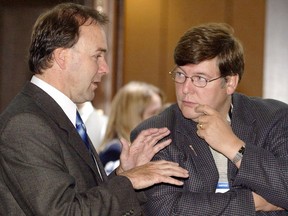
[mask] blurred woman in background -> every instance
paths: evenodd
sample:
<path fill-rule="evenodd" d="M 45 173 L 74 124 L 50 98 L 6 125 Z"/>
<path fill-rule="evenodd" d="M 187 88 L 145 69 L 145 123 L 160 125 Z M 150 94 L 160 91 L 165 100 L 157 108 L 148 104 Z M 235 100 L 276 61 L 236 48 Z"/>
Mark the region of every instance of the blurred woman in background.
<path fill-rule="evenodd" d="M 108 119 L 107 129 L 102 142 L 98 150 L 100 158 L 105 168 L 106 173 L 108 174 L 115 169 L 118 165 L 122 146 L 120 140 L 122 138 L 128 141 L 130 140 L 130 132 L 142 121 L 150 117 L 159 113 L 162 108 L 164 101 L 164 95 L 162 91 L 157 87 L 153 85 L 144 82 L 132 81 L 127 84 L 120 89 L 114 97 L 112 101 L 110 113 Z"/>

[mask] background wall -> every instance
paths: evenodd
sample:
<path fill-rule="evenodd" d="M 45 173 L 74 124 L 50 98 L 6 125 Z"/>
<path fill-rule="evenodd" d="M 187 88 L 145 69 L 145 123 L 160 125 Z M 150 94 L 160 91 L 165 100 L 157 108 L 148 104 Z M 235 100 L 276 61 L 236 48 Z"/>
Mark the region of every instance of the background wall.
<path fill-rule="evenodd" d="M 202 23 L 213 22 L 224 22 L 229 24 L 234 28 L 236 36 L 242 41 L 245 52 L 246 66 L 244 76 L 238 88 L 238 91 L 254 96 L 262 96 L 263 82 L 264 32 L 265 22 L 265 0 L 259 0 L 191 0 L 125 0 L 124 15 L 124 47 L 123 82 L 126 83 L 131 80 L 140 80 L 149 82 L 158 86 L 166 92 L 169 101 L 175 101 L 174 84 L 167 72 L 173 67 L 173 54 L 174 48 L 179 38 L 188 28 Z"/>
<path fill-rule="evenodd" d="M 245 73 L 238 90 L 248 95 L 270 97 L 279 99 L 288 102 L 288 90 L 287 86 L 288 75 L 285 63 L 288 59 L 286 40 L 288 35 L 287 28 L 288 4 L 287 0 L 198 0 L 48 0 L 0 0 L 0 113 L 3 110 L 24 84 L 31 76 L 27 64 L 27 56 L 31 30 L 37 16 L 43 11 L 58 3 L 68 1 L 95 7 L 102 4 L 105 13 L 109 15 L 111 22 L 107 29 L 107 33 L 109 46 L 108 61 L 111 68 L 111 74 L 104 79 L 101 85 L 96 91 L 96 96 L 93 102 L 97 108 L 102 108 L 107 113 L 109 109 L 111 99 L 121 86 L 132 80 L 141 80 L 157 85 L 165 91 L 170 102 L 175 101 L 174 85 L 167 72 L 173 67 L 173 50 L 180 36 L 190 27 L 201 23 L 212 22 L 225 22 L 233 26 L 237 37 L 241 40 L 244 46 L 246 63 Z M 265 77 L 263 72 L 265 65 Z"/>
<path fill-rule="evenodd" d="M 264 77 L 264 84 L 263 89 L 265 98 L 274 98 L 288 103 L 288 89 L 287 85 L 288 81 L 288 71 L 287 67 L 288 57 L 288 44 L 287 40 L 288 36 L 288 0 L 267 0 L 266 32 L 265 46 Z"/>

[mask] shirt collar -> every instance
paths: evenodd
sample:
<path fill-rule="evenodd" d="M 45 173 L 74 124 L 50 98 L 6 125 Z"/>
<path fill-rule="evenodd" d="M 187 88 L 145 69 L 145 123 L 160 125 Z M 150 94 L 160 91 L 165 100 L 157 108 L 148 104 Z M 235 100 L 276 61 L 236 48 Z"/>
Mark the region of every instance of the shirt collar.
<path fill-rule="evenodd" d="M 67 96 L 57 89 L 51 85 L 44 81 L 40 79 L 34 75 L 31 80 L 31 82 L 40 88 L 44 91 L 55 100 L 55 101 L 62 109 L 74 126 L 76 126 L 76 121 L 75 123 L 76 117 L 76 112 L 77 108 L 75 104 Z"/>

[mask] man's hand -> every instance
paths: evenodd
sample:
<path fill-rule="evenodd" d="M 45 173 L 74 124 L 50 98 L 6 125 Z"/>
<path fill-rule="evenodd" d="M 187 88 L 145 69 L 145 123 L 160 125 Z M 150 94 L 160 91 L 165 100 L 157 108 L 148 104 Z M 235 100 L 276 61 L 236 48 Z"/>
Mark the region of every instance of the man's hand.
<path fill-rule="evenodd" d="M 226 156 L 228 159 L 232 160 L 238 151 L 245 143 L 237 137 L 234 133 L 228 121 L 226 116 L 221 116 L 221 114 L 207 105 L 199 105 L 195 110 L 196 112 L 203 113 L 198 119 L 197 132 L 198 136 L 204 139 L 212 148 Z"/>
<path fill-rule="evenodd" d="M 126 171 L 135 167 L 143 165 L 149 162 L 157 152 L 164 148 L 171 143 L 171 139 L 161 142 L 156 145 L 157 142 L 168 135 L 169 135 L 170 131 L 166 128 L 159 128 L 161 129 L 154 128 L 150 128 L 152 129 L 143 130 L 134 141 L 131 145 L 127 140 L 121 139 L 122 147 L 120 158 L 120 166 L 117 168 L 116 173 L 119 174 L 124 171 Z"/>
<path fill-rule="evenodd" d="M 253 197 L 255 206 L 255 210 L 258 211 L 272 211 L 285 210 L 272 204 L 265 200 L 264 198 L 257 194 L 253 192 L 252 193 Z"/>
<path fill-rule="evenodd" d="M 177 163 L 165 161 L 166 160 L 162 160 L 160 161 L 156 161 L 147 163 L 141 166 L 136 167 L 132 169 L 121 173 L 120 175 L 125 176 L 130 180 L 132 184 L 134 189 L 143 189 L 159 183 L 166 183 L 181 186 L 179 185 L 183 185 L 183 182 L 174 178 L 170 177 L 172 176 L 182 178 L 186 178 L 190 175 L 188 175 L 188 171 L 180 167 Z"/>

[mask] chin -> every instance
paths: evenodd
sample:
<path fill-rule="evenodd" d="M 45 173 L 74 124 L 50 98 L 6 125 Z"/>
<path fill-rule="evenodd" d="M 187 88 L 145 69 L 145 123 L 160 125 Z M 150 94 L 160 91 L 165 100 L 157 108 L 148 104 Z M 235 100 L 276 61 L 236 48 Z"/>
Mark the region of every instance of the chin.
<path fill-rule="evenodd" d="M 200 115 L 201 114 L 195 113 L 194 108 L 190 108 L 184 107 L 184 108 L 182 107 L 181 109 L 182 113 L 185 118 L 190 119 L 196 122 L 198 118 Z"/>
<path fill-rule="evenodd" d="M 92 101 L 94 99 L 95 95 L 95 93 L 93 92 L 88 95 L 87 96 L 86 100 L 87 98 L 87 101 Z"/>

